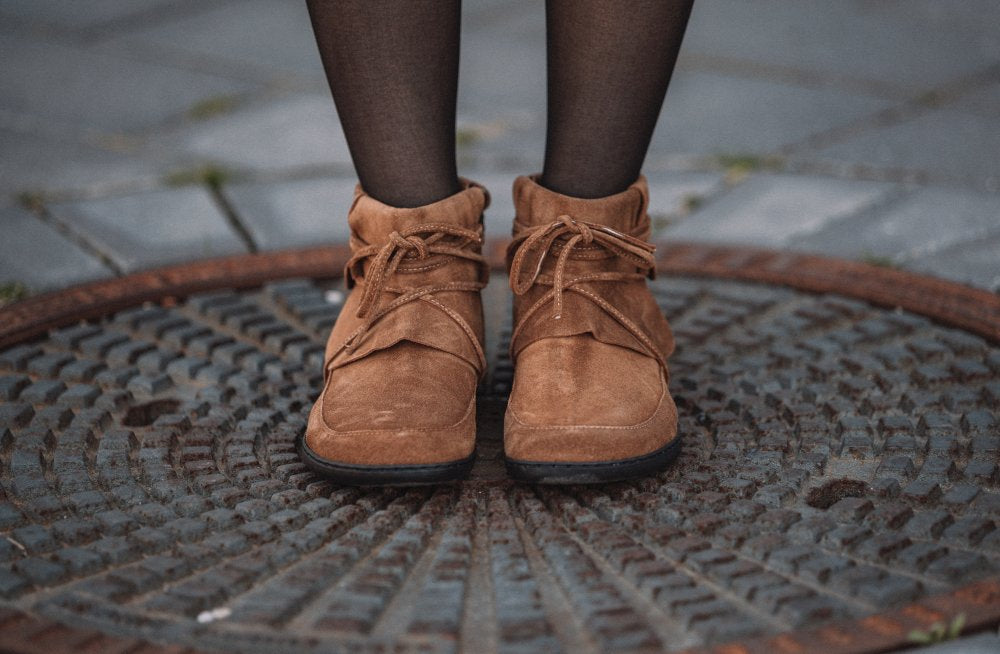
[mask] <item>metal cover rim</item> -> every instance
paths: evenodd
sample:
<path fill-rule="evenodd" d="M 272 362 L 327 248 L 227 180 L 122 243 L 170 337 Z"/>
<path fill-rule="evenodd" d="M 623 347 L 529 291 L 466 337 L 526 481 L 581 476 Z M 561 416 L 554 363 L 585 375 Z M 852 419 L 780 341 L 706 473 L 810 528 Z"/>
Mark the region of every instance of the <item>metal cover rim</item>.
<path fill-rule="evenodd" d="M 816 293 L 834 293 L 884 306 L 903 308 L 949 326 L 961 328 L 1000 344 L 1000 296 L 988 291 L 918 273 L 835 258 L 742 246 L 724 246 L 690 242 L 672 242 L 657 244 L 657 265 L 659 273 L 768 283 Z M 87 283 L 25 299 L 0 310 L 0 348 L 35 338 L 50 329 L 97 317 L 146 302 L 155 302 L 223 288 L 247 288 L 286 278 L 303 277 L 322 279 L 339 277 L 350 254 L 347 245 L 337 244 L 311 248 L 231 256 L 164 267 L 108 280 Z M 487 247 L 487 257 L 494 270 L 503 268 L 504 241 Z"/>

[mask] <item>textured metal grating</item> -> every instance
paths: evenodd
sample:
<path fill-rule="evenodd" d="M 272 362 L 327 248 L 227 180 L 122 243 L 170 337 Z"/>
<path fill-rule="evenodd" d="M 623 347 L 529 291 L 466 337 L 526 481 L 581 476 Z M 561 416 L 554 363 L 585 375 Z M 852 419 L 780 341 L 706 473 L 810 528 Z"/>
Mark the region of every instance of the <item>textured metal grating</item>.
<path fill-rule="evenodd" d="M 550 652 L 672 650 L 758 637 L 863 617 L 954 590 L 996 573 L 1000 558 L 1000 348 L 968 332 L 939 325 L 913 313 L 889 310 L 834 295 L 814 295 L 770 285 L 662 276 L 653 287 L 678 336 L 671 376 L 686 446 L 678 463 L 659 478 L 599 487 L 535 488 L 506 482 L 499 456 L 503 402 L 513 374 L 505 353 L 507 298 L 501 277 L 488 288 L 490 370 L 480 400 L 480 456 L 469 482 L 422 490 L 359 490 L 331 486 L 299 464 L 293 446 L 320 381 L 323 340 L 339 309 L 340 293 L 308 280 L 277 282 L 258 290 L 212 292 L 181 301 L 120 311 L 98 322 L 77 324 L 0 351 L 0 599 L 3 605 L 77 628 L 202 648 L 256 652 L 356 650 Z"/>

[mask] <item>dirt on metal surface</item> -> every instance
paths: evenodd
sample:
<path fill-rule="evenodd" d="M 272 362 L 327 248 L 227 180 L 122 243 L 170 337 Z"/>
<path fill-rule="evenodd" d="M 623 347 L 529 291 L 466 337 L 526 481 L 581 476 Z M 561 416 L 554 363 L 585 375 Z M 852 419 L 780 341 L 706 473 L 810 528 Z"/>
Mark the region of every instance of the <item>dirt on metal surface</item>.
<path fill-rule="evenodd" d="M 146 273 L 31 300 L 0 311 L 0 649 L 20 652 L 202 650 L 265 652 L 388 651 L 519 651 L 876 652 L 906 646 L 909 632 L 964 614 L 971 631 L 1000 621 L 1000 345 L 1000 301 L 995 295 L 925 277 L 835 260 L 752 250 L 675 245 L 664 248 L 660 277 L 651 285 L 677 336 L 671 384 L 680 409 L 685 448 L 677 465 L 656 478 L 597 487 L 541 488 L 506 481 L 501 460 L 502 415 L 513 372 L 507 355 L 509 298 L 499 275 L 487 289 L 489 371 L 479 397 L 479 458 L 469 482 L 418 490 L 337 488 L 310 473 L 295 457 L 294 444 L 321 379 L 323 340 L 344 299 L 333 277 L 343 262 L 343 248 L 240 257 Z"/>

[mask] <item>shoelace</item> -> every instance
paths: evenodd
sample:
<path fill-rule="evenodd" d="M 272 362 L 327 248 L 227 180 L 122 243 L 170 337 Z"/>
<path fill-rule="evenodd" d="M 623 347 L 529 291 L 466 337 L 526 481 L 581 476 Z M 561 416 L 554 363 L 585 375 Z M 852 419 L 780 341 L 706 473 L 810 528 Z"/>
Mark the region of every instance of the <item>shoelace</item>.
<path fill-rule="evenodd" d="M 563 295 L 565 291 L 576 292 L 601 308 L 636 337 L 654 357 L 666 366 L 666 359 L 649 337 L 622 312 L 598 295 L 579 286 L 585 282 L 602 281 L 636 281 L 655 275 L 655 246 L 641 239 L 602 225 L 574 219 L 568 215 L 561 215 L 553 223 L 528 228 L 513 238 L 507 252 L 514 252 L 510 270 L 510 286 L 515 295 L 523 295 L 535 284 L 552 286 L 552 290 L 544 295 L 524 313 L 511 338 L 512 347 L 527 320 L 546 303 L 552 301 L 554 309 L 553 319 L 561 319 L 563 310 Z M 595 245 L 614 255 L 628 260 L 643 272 L 605 271 L 586 273 L 566 279 L 566 267 L 572 253 L 579 244 L 587 247 Z M 561 249 L 551 277 L 540 275 L 546 258 L 558 239 L 564 239 L 559 245 Z M 525 282 L 523 273 L 529 254 L 537 250 L 539 254 L 533 273 Z"/>
<path fill-rule="evenodd" d="M 454 320 L 469 337 L 474 346 L 483 369 L 486 365 L 485 355 L 473 329 L 459 314 L 433 297 L 434 293 L 446 291 L 477 291 L 486 286 L 489 274 L 488 265 L 484 256 L 468 248 L 482 244 L 482 228 L 473 230 L 449 224 L 430 223 L 410 227 L 400 231 L 392 231 L 383 245 L 370 245 L 359 248 L 345 266 L 344 275 L 349 287 L 363 279 L 364 287 L 356 316 L 364 319 L 364 323 L 346 338 L 337 353 L 344 349 L 352 349 L 364 338 L 375 322 L 393 310 L 409 302 L 420 299 L 428 302 Z M 480 276 L 478 281 L 454 281 L 440 284 L 406 288 L 388 286 L 387 282 L 405 260 L 426 260 L 433 255 L 442 255 L 474 261 L 479 264 Z M 382 297 L 385 292 L 396 293 L 397 297 L 383 305 Z M 363 270 L 367 259 L 371 259 L 367 274 Z"/>

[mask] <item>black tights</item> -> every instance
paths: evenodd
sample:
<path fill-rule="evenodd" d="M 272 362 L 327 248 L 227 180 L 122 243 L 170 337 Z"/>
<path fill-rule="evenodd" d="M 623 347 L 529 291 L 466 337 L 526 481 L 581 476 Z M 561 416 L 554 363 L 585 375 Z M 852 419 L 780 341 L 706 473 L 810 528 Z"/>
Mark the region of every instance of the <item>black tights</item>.
<path fill-rule="evenodd" d="M 414 207 L 438 200 L 459 191 L 455 152 L 455 129 L 461 0 L 307 0 L 323 63 L 360 182 L 368 194 L 391 206 Z M 670 78 L 694 0 L 546 0 L 548 95 L 547 139 L 541 184 L 557 192 L 577 197 L 596 198 L 622 191 L 638 177 Z"/>

